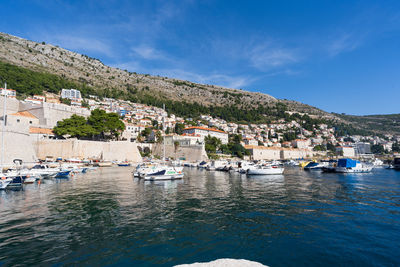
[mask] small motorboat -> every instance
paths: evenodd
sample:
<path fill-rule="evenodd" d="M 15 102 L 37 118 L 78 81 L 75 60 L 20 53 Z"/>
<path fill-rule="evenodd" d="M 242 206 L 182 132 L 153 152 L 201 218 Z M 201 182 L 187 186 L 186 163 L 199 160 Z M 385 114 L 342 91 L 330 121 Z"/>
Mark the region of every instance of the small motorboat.
<path fill-rule="evenodd" d="M 182 179 L 184 176 L 183 171 L 183 167 L 174 167 L 162 166 L 161 169 L 155 172 L 146 174 L 146 175 L 139 177 L 144 179 L 145 180 L 151 181 L 168 180 Z"/>
<path fill-rule="evenodd" d="M 72 171 L 73 170 L 64 170 L 66 171 L 61 171 L 56 174 L 55 178 L 69 178 Z"/>
<path fill-rule="evenodd" d="M 120 167 L 130 167 L 131 165 L 131 163 L 127 162 L 123 162 L 116 164 Z"/>
<path fill-rule="evenodd" d="M 14 179 L 10 178 L 3 176 L 2 178 L 1 176 L 0 183 L 0 190 L 3 190 L 7 188 L 7 187 L 13 180 Z"/>
<path fill-rule="evenodd" d="M 257 166 L 250 167 L 247 171 L 247 174 L 250 175 L 266 175 L 281 174 L 284 172 L 284 168 L 273 165 L 271 166 L 255 165 Z"/>

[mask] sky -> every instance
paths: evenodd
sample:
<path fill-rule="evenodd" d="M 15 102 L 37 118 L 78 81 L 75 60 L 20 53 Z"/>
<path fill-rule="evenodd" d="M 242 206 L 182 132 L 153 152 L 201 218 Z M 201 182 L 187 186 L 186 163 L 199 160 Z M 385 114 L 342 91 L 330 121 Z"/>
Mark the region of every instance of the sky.
<path fill-rule="evenodd" d="M 66 1 L 56 0 L 0 0 L 0 31 L 35 41 L 49 43 L 99 59 L 105 64 L 134 72 L 163 76 L 269 94 L 277 98 L 295 100 L 332 112 L 360 115 L 400 113 L 400 1 L 351 1 L 334 1 L 314 0 L 294 1 L 189 0 L 169 1 L 147 0 L 139 1 L 95 0 L 91 1 L 77 0 Z"/>

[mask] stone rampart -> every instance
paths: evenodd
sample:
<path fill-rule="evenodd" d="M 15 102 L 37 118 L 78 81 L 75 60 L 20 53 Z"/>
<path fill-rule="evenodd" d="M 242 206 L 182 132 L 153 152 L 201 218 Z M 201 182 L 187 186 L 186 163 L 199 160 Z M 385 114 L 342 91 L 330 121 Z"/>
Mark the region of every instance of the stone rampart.
<path fill-rule="evenodd" d="M 70 139 L 66 140 L 41 140 L 36 143 L 37 157 L 41 159 L 51 156 L 54 158 L 61 157 L 64 159 L 68 158 L 91 159 L 99 159 L 115 161 L 123 161 L 125 160 L 133 162 L 141 162 L 142 158 L 141 157 L 136 143 L 121 141 L 105 142 L 80 140 L 74 139 Z"/>

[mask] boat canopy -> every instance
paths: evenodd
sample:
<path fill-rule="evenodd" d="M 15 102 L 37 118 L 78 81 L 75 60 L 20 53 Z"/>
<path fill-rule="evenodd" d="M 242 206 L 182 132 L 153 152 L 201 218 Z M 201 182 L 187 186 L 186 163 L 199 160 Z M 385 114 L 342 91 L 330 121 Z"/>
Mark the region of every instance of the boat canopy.
<path fill-rule="evenodd" d="M 359 161 L 347 158 L 343 158 L 345 159 L 339 159 L 338 161 L 338 165 L 336 166 L 341 167 L 349 168 L 352 167 L 356 167 L 356 164 L 360 162 Z"/>

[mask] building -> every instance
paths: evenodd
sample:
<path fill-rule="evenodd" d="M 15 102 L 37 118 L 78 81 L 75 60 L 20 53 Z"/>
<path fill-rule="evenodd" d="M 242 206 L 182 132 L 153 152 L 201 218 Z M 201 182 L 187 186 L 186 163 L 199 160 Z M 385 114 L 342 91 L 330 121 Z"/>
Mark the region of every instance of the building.
<path fill-rule="evenodd" d="M 370 143 L 367 143 L 359 142 L 355 144 L 356 152 L 358 155 L 371 154 L 371 148 Z"/>
<path fill-rule="evenodd" d="M 25 126 L 29 127 L 33 125 L 39 125 L 39 119 L 31 113 L 27 111 L 23 111 L 15 113 L 6 116 L 6 125 L 13 126 L 18 126 L 22 127 Z"/>
<path fill-rule="evenodd" d="M 183 133 L 189 135 L 199 135 L 205 138 L 207 136 L 215 137 L 221 140 L 222 144 L 227 144 L 229 141 L 228 137 L 228 133 L 227 133 L 223 131 L 212 128 L 198 127 L 190 127 L 183 129 Z"/>
<path fill-rule="evenodd" d="M 164 136 L 166 146 L 167 145 L 174 145 L 176 141 L 177 142 L 178 142 L 180 147 L 185 146 L 200 146 L 204 145 L 204 137 L 199 135 L 192 135 L 185 134 L 181 135 L 168 135 Z"/>
<path fill-rule="evenodd" d="M 253 160 L 280 160 L 281 158 L 280 151 L 281 153 L 281 148 L 275 147 L 255 146 L 245 146 L 245 149 L 249 151 L 251 156 L 252 161 Z"/>
<path fill-rule="evenodd" d="M 8 89 L 0 88 L 0 95 L 9 97 L 14 98 L 16 98 L 16 91 L 11 89 Z"/>
<path fill-rule="evenodd" d="M 355 157 L 355 149 L 354 147 L 346 146 L 338 146 L 340 147 L 336 147 L 336 152 L 340 155 L 344 157 Z"/>
<path fill-rule="evenodd" d="M 144 125 L 137 125 L 125 123 L 125 130 L 122 135 L 122 139 L 126 139 L 132 142 L 136 141 L 137 138 L 140 133 L 144 130 L 146 126 Z"/>
<path fill-rule="evenodd" d="M 310 143 L 311 142 L 307 139 L 297 139 L 292 141 L 292 146 L 296 148 L 303 149 L 305 149 L 309 147 Z"/>
<path fill-rule="evenodd" d="M 284 148 L 278 147 L 273 147 L 253 146 L 244 146 L 250 152 L 252 160 L 283 160 L 294 159 L 309 158 L 313 157 L 314 153 L 315 152 L 305 149 Z"/>
<path fill-rule="evenodd" d="M 62 89 L 61 94 L 61 98 L 72 99 L 70 100 L 81 101 L 82 99 L 81 94 L 79 90 L 73 89 Z"/>

